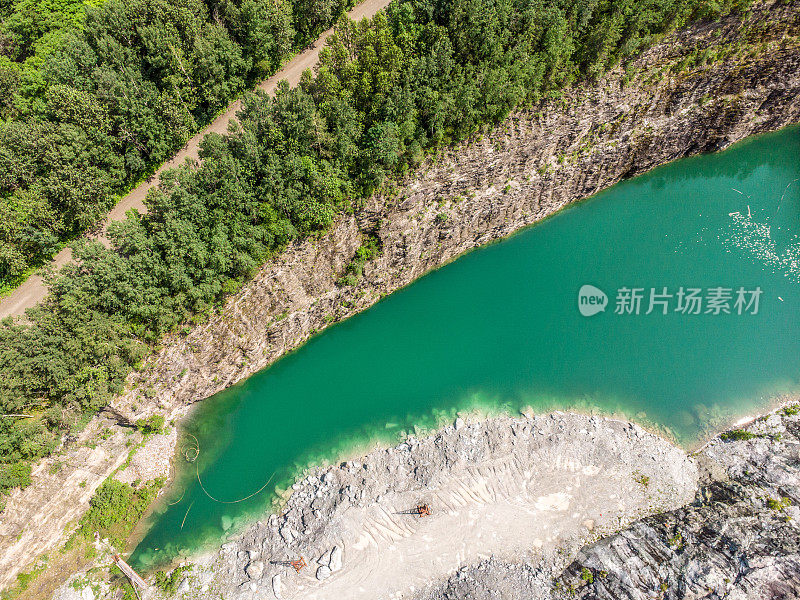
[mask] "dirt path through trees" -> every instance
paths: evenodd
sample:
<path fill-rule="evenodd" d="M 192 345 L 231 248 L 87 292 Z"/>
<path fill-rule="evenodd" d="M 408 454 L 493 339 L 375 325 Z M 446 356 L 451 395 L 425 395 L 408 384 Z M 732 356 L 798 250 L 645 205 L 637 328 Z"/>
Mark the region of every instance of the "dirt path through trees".
<path fill-rule="evenodd" d="M 188 158 L 197 159 L 200 142 L 207 133 L 226 133 L 229 122 L 241 108 L 241 100 L 236 100 L 230 104 L 226 111 L 190 139 L 185 146 L 159 168 L 155 175 L 132 190 L 109 212 L 105 223 L 95 237 L 105 243 L 106 226 L 109 222 L 123 219 L 127 211 L 133 209 L 144 212 L 144 200 L 149 190 L 156 185 L 160 176 L 165 170 L 179 166 Z M 279 81 L 286 79 L 291 87 L 297 85 L 304 71 L 315 66 L 318 62 L 320 50 L 333 30 L 329 29 L 322 33 L 314 44 L 296 56 L 272 77 L 260 83 L 257 87 L 269 94 L 273 94 Z M 36 305 L 47 295 L 48 291 L 40 274 L 32 275 L 5 298 L 0 299 L 0 318 L 25 314 L 25 310 Z M 364 0 L 347 13 L 349 18 L 357 21 L 363 18 L 370 18 L 380 10 L 388 6 L 392 0 Z M 57 269 L 72 261 L 72 250 L 68 247 L 58 253 L 51 264 Z"/>

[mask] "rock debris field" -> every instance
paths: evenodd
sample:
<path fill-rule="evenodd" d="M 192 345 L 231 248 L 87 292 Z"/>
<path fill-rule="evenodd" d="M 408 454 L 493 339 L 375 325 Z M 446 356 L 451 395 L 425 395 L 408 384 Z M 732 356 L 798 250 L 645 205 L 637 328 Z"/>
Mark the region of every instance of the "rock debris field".
<path fill-rule="evenodd" d="M 218 551 L 201 557 L 180 590 L 185 598 L 263 599 L 387 599 L 412 597 L 434 582 L 442 582 L 458 569 L 490 558 L 529 565 L 551 563 L 556 556 L 573 554 L 585 543 L 617 530 L 646 515 L 680 507 L 693 499 L 697 483 L 697 468 L 684 452 L 636 425 L 605 418 L 557 413 L 529 418 L 502 417 L 469 424 L 459 420 L 429 438 L 408 440 L 394 448 L 374 451 L 361 460 L 318 470 L 297 483 L 284 511 L 252 526 Z M 403 514 L 423 503 L 431 508 L 431 516 Z M 274 564 L 303 558 L 307 565 L 298 572 L 289 564 Z"/>

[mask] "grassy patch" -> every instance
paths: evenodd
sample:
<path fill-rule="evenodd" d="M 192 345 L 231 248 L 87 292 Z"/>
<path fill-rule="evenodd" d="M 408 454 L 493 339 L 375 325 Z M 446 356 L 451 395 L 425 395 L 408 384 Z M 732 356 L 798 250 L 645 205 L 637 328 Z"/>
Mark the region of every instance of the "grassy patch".
<path fill-rule="evenodd" d="M 645 489 L 649 487 L 650 482 L 650 478 L 648 476 L 644 475 L 638 471 L 635 471 L 633 474 L 634 481 Z"/>
<path fill-rule="evenodd" d="M 785 416 L 794 416 L 800 414 L 800 403 L 796 403 L 786 406 L 781 409 L 781 413 Z"/>
<path fill-rule="evenodd" d="M 39 577 L 45 570 L 48 567 L 49 559 L 47 555 L 42 555 L 36 562 L 30 570 L 18 574 L 16 580 L 16 584 L 10 588 L 2 591 L 0 598 L 3 600 L 14 600 L 24 593 Z"/>
<path fill-rule="evenodd" d="M 364 266 L 368 261 L 373 259 L 381 254 L 381 247 L 379 237 L 373 234 L 365 236 L 361 246 L 357 249 L 353 258 L 345 269 L 343 274 L 336 282 L 337 286 L 341 287 L 352 286 L 356 284 L 362 275 Z"/>
<path fill-rule="evenodd" d="M 155 586 L 165 593 L 167 596 L 171 596 L 175 594 L 177 590 L 177 587 L 181 580 L 184 573 L 192 570 L 192 566 L 183 566 L 175 569 L 169 574 L 165 571 L 158 571 L 155 575 Z"/>
<path fill-rule="evenodd" d="M 758 436 L 750 432 L 740 429 L 736 429 L 734 430 L 726 431 L 720 435 L 720 439 L 724 441 L 744 441 L 752 439 Z"/>
<path fill-rule="evenodd" d="M 768 498 L 766 503 L 768 508 L 775 511 L 782 510 L 786 508 L 791 505 L 791 499 L 786 497 L 779 500 L 776 500 L 772 498 Z"/>
<path fill-rule="evenodd" d="M 669 537 L 667 540 L 668 543 L 671 548 L 678 550 L 682 549 L 684 545 L 684 541 L 681 533 L 679 531 L 674 535 Z"/>
<path fill-rule="evenodd" d="M 165 482 L 162 477 L 152 482 L 136 487 L 109 478 L 99 487 L 90 501 L 90 508 L 81 519 L 78 534 L 87 540 L 93 540 L 95 531 L 103 538 L 108 537 L 115 546 L 122 546 L 129 535 Z"/>

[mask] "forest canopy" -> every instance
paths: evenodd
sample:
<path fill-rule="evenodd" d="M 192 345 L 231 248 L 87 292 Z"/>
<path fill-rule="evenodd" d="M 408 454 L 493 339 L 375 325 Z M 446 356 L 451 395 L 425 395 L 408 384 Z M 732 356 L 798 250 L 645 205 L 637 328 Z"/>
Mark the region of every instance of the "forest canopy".
<path fill-rule="evenodd" d="M 47 261 L 68 240 L 97 222 L 126 190 L 164 161 L 255 80 L 276 72 L 282 61 L 309 42 L 348 7 L 347 0 L 51 0 L 8 0 L 0 3 L 0 287 L 15 283 L 32 267 Z"/>
<path fill-rule="evenodd" d="M 201 319 L 292 239 L 324 231 L 341 211 L 353 210 L 374 190 L 418 165 L 426 154 L 503 120 L 515 107 L 528 106 L 582 78 L 596 77 L 620 60 L 648 46 L 666 32 L 698 18 L 711 18 L 746 7 L 740 1 L 698 0 L 395 0 L 385 12 L 357 24 L 342 18 L 321 55 L 317 74 L 306 73 L 297 89 L 282 84 L 273 98 L 258 92 L 246 95 L 239 123 L 225 136 L 211 134 L 201 143 L 201 163 L 185 165 L 165 174 L 146 202 L 149 211 L 109 226 L 110 250 L 95 242 L 78 242 L 74 262 L 51 279 L 47 301 L 28 312 L 28 325 L 5 320 L 0 329 L 0 412 L 33 414 L 33 418 L 0 419 L 0 487 L 25 484 L 30 462 L 52 450 L 75 414 L 91 414 L 122 390 L 124 380 L 163 335 Z M 268 51 L 258 42 L 265 22 L 259 15 L 278 5 L 272 0 L 267 4 L 167 4 L 166 0 L 113 0 L 87 13 L 85 26 L 44 62 L 47 83 L 41 95 L 20 95 L 7 106 L 0 144 L 0 173 L 11 192 L 4 198 L 20 212 L 53 225 L 52 235 L 91 221 L 108 205 L 97 199 L 157 157 L 163 157 L 203 118 L 225 103 L 219 99 L 242 89 L 257 56 L 273 65 L 294 34 Z M 19 222 L 20 240 L 45 239 L 31 221 Z"/>

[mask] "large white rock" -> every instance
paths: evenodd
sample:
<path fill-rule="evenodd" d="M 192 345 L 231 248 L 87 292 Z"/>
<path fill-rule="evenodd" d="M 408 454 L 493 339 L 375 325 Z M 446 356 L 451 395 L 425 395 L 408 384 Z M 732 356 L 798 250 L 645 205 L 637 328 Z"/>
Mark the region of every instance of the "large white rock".
<path fill-rule="evenodd" d="M 317 561 L 317 565 L 322 565 L 329 566 L 331 555 L 331 550 L 327 550 Z"/>
<path fill-rule="evenodd" d="M 326 565 L 322 565 L 317 569 L 316 574 L 316 578 L 321 581 L 327 579 L 331 574 L 331 569 Z"/>
<path fill-rule="evenodd" d="M 343 562 L 342 553 L 342 549 L 338 546 L 334 546 L 331 552 L 331 556 L 329 566 L 331 571 L 335 572 L 341 569 Z"/>
<path fill-rule="evenodd" d="M 294 538 L 294 534 L 291 528 L 285 525 L 280 530 L 280 534 L 283 539 L 287 544 L 292 542 Z"/>
<path fill-rule="evenodd" d="M 245 571 L 248 576 L 252 579 L 259 579 L 263 573 L 264 567 L 264 563 L 260 561 L 252 561 L 245 567 Z"/>
<path fill-rule="evenodd" d="M 283 588 L 281 581 L 280 575 L 276 574 L 272 579 L 272 587 L 273 593 L 276 599 L 277 600 L 282 600 L 282 595 L 281 595 Z"/>
<path fill-rule="evenodd" d="M 84 588 L 81 592 L 81 599 L 84 600 L 94 600 L 95 596 L 93 591 L 91 588 L 87 587 L 88 588 Z"/>
<path fill-rule="evenodd" d="M 181 581 L 177 588 L 176 594 L 181 595 L 179 594 L 184 594 L 188 592 L 190 586 L 188 578 L 184 577 Z"/>
<path fill-rule="evenodd" d="M 223 544 L 221 547 L 221 553 L 228 553 L 235 550 L 237 546 L 236 542 L 230 542 Z"/>

